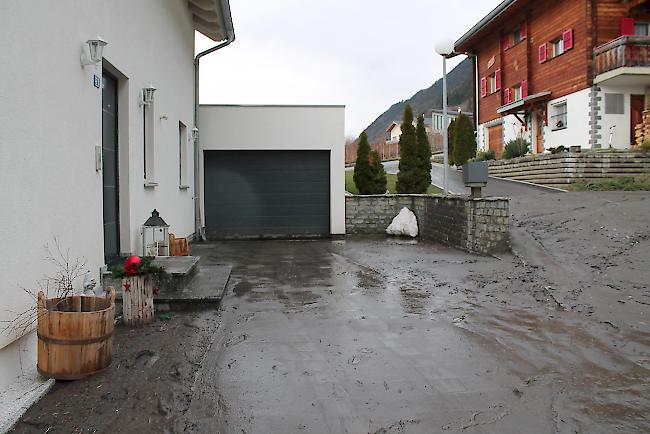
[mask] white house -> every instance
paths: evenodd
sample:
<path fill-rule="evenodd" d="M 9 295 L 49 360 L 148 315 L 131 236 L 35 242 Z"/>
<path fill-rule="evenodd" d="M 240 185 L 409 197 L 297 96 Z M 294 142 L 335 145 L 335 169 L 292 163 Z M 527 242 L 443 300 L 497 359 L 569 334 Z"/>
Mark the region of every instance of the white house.
<path fill-rule="evenodd" d="M 178 236 L 191 236 L 195 231 L 194 174 L 192 130 L 195 124 L 195 29 L 221 45 L 234 39 L 228 0 L 147 0 L 75 1 L 8 0 L 0 2 L 0 123 L 2 130 L 0 134 L 0 237 L 3 247 L 0 257 L 0 321 L 10 321 L 35 303 L 22 288 L 37 292 L 40 280 L 54 271 L 46 260 L 46 243 L 53 249 L 54 238 L 75 257 L 80 257 L 97 281 L 106 263 L 121 254 L 141 253 L 141 226 L 155 207 Z M 32 326 L 26 330 L 2 330 L 0 338 L 0 402 L 10 402 L 24 390 L 31 390 L 35 375 L 36 336 Z M 155 88 L 152 99 L 143 105 L 143 95 Z"/>
<path fill-rule="evenodd" d="M 385 136 L 386 143 L 390 144 L 398 142 L 401 136 L 401 124 L 397 121 L 393 121 L 388 127 L 386 131 Z"/>
<path fill-rule="evenodd" d="M 23 288 L 35 293 L 42 278 L 55 270 L 45 259 L 56 240 L 65 251 L 85 260 L 85 267 L 98 282 L 107 265 L 125 255 L 143 253 L 141 227 L 155 207 L 177 237 L 203 237 L 206 224 L 210 236 L 326 236 L 344 233 L 344 107 L 204 107 L 198 117 L 198 68 L 200 59 L 232 43 L 234 35 L 228 0 L 60 0 L 55 3 L 35 0 L 5 0 L 0 3 L 0 126 L 0 205 L 0 238 L 3 248 L 0 257 L 0 319 L 5 325 L 36 302 Z M 36 333 L 30 328 L 0 330 L 0 402 L 22 406 L 43 391 L 43 380 L 36 375 Z M 273 175 L 273 170 L 280 170 L 277 185 L 286 192 L 272 192 L 256 177 L 248 190 L 232 190 L 248 200 L 222 194 L 214 185 L 214 177 L 223 176 L 225 166 L 229 173 Z M 215 41 L 213 47 L 195 56 L 195 30 Z M 264 207 L 274 202 L 284 204 L 283 222 L 271 221 L 274 214 Z M 6 406 L 0 410 L 0 432 L 11 423 Z M 232 216 L 212 212 L 218 208 L 245 213 Z M 307 192 L 288 189 L 295 182 L 302 182 Z M 235 227 L 227 225 L 239 219 L 255 224 Z M 251 170 L 260 161 L 272 169 Z M 252 151 L 263 158 L 250 158 Z M 197 139 L 200 130 L 205 144 Z"/>

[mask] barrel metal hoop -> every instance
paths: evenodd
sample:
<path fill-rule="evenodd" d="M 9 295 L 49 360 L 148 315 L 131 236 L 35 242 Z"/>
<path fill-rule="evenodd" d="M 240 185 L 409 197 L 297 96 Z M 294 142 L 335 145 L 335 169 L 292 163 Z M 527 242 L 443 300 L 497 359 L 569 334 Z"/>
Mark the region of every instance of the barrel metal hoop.
<path fill-rule="evenodd" d="M 81 339 L 58 339 L 43 335 L 39 332 L 37 332 L 38 339 L 44 342 L 49 344 L 66 345 L 82 345 L 96 343 L 101 342 L 106 340 L 112 336 L 114 331 L 112 331 L 104 335 L 97 337 L 93 338 Z"/>

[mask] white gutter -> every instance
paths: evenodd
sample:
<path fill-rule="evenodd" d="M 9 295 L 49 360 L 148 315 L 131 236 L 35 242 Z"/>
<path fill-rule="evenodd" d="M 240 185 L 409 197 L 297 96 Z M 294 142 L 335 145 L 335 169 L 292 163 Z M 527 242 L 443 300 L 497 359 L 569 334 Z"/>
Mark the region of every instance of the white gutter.
<path fill-rule="evenodd" d="M 198 118 L 199 96 L 199 75 L 200 59 L 209 54 L 230 45 L 235 39 L 235 35 L 229 3 L 229 0 L 220 0 L 221 12 L 225 29 L 226 39 L 221 43 L 196 55 L 194 62 L 195 73 L 194 80 L 194 127 L 199 129 Z M 201 163 L 200 130 L 199 133 L 199 138 L 196 139 L 194 145 L 194 194 L 195 216 L 195 225 L 194 240 L 205 240 L 205 236 L 202 223 L 201 177 L 202 173 Z"/>

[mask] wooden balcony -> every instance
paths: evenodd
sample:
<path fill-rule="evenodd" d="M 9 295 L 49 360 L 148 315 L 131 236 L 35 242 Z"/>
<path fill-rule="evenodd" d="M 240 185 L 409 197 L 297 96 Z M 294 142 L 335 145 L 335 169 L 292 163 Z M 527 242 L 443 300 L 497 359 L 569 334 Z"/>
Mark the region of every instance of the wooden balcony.
<path fill-rule="evenodd" d="M 595 76 L 620 68 L 650 67 L 650 37 L 644 36 L 622 36 L 614 40 L 595 49 Z"/>

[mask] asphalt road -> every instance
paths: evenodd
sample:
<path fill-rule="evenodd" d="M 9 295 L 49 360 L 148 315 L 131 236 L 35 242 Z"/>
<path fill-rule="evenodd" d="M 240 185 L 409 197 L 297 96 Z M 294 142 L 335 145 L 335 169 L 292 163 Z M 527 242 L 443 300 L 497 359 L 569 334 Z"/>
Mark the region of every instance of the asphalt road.
<path fill-rule="evenodd" d="M 511 197 L 524 196 L 533 193 L 554 193 L 559 191 L 557 190 L 513 181 L 490 177 L 487 186 L 483 191 L 483 196 L 498 196 Z M 450 167 L 449 172 L 449 189 L 452 194 L 470 194 L 469 188 L 465 187 L 462 178 L 462 172 Z M 443 165 L 435 163 L 433 163 L 431 172 L 432 184 L 442 188 L 443 186 Z M 384 166 L 387 173 L 395 174 L 399 172 L 399 161 L 384 162 Z"/>

